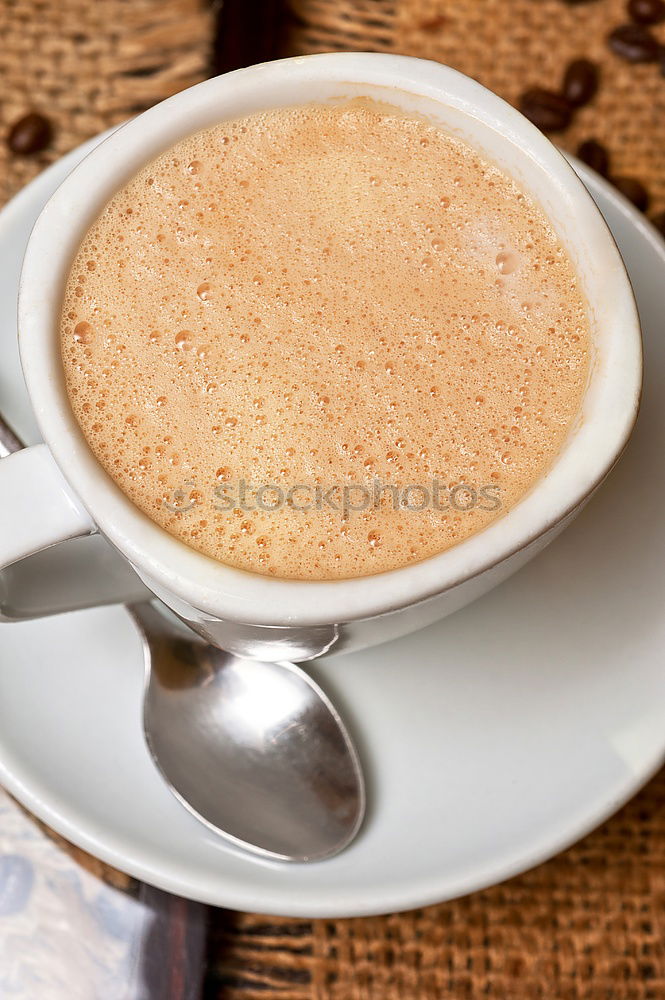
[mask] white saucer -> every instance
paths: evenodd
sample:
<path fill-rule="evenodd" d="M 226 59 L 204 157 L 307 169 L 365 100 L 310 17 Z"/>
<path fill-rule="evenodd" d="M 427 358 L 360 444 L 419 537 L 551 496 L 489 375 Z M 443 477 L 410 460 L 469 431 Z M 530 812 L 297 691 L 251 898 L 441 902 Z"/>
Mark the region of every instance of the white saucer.
<path fill-rule="evenodd" d="M 67 838 L 119 868 L 167 890 L 226 907 L 296 916 L 345 916 L 386 912 L 430 904 L 496 883 L 557 853 L 608 817 L 654 773 L 665 755 L 665 568 L 665 463 L 661 452 L 665 434 L 665 245 L 647 223 L 607 184 L 583 169 L 582 175 L 606 215 L 631 272 L 644 325 L 647 373 L 643 408 L 636 434 L 618 470 L 570 529 L 525 570 L 473 606 L 420 633 L 365 653 L 338 657 L 312 669 L 340 704 L 357 736 L 369 779 L 369 816 L 358 841 L 338 859 L 310 866 L 287 866 L 240 855 L 198 823 L 169 795 L 149 760 L 139 731 L 142 670 L 139 640 L 129 616 L 120 608 L 80 613 L 29 624 L 0 626 L 0 781 L 31 810 Z M 21 254 L 36 214 L 52 190 L 85 152 L 84 146 L 48 169 L 0 214 L 0 405 L 26 439 L 37 438 L 22 382 L 15 343 L 15 302 Z"/>

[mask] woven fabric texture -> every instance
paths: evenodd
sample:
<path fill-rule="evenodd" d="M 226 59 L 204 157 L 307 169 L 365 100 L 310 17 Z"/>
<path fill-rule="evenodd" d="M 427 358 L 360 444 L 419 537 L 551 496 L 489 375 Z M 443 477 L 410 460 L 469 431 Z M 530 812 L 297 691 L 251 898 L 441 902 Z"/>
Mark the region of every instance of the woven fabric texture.
<path fill-rule="evenodd" d="M 205 1000 L 477 1000 L 664 1000 L 665 990 L 665 775 L 663 771 L 639 796 L 599 830 L 557 858 L 505 884 L 456 901 L 409 913 L 369 919 L 307 921 L 214 911 Z M 665 207 L 665 82 L 657 65 L 633 66 L 622 62 L 606 48 L 606 33 L 626 20 L 624 0 L 600 0 L 568 6 L 560 0 L 291 0 L 286 11 L 281 55 L 343 49 L 404 52 L 444 61 L 474 76 L 512 102 L 530 85 L 558 87 L 566 62 L 582 55 L 598 61 L 603 77 L 599 94 L 558 140 L 570 150 L 582 139 L 596 137 L 608 145 L 614 172 L 638 177 L 650 190 L 654 212 Z M 213 36 L 213 9 L 203 0 L 0 0 L 0 129 L 29 111 L 39 110 L 53 119 L 54 144 L 33 158 L 12 156 L 0 142 L 0 204 L 47 164 L 89 136 L 208 75 Z M 77 860 L 123 888 L 126 880 L 76 852 Z M 654 30 L 665 44 L 665 25 Z"/>
<path fill-rule="evenodd" d="M 55 141 L 42 153 L 28 158 L 11 155 L 4 141 L 0 142 L 0 205 L 45 166 L 90 136 L 205 78 L 208 72 L 212 33 L 212 10 L 203 0 L 0 0 L 0 136 L 2 140 L 11 124 L 30 111 L 38 111 L 52 120 Z"/>

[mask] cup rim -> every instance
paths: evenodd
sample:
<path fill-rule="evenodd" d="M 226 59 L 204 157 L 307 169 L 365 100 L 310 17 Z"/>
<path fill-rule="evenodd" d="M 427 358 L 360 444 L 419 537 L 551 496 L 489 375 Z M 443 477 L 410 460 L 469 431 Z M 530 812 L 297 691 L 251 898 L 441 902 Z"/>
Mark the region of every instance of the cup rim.
<path fill-rule="evenodd" d="M 295 626 L 346 622 L 385 614 L 442 593 L 487 570 L 531 544 L 583 503 L 609 472 L 629 438 L 639 407 L 642 363 L 639 323 L 632 289 L 616 245 L 596 205 L 563 155 L 522 115 L 492 92 L 450 67 L 414 57 L 374 53 L 327 53 L 263 63 L 208 80 L 165 100 L 119 128 L 90 152 L 57 189 L 35 224 L 24 259 L 19 292 L 19 344 L 24 375 L 40 429 L 66 479 L 102 532 L 128 559 L 148 585 L 173 595 L 205 615 L 246 624 Z M 62 293 L 73 255 L 84 234 L 112 193 L 160 150 L 172 144 L 164 138 L 177 120 L 181 136 L 196 131 L 196 116 L 210 115 L 210 107 L 222 107 L 219 120 L 244 114 L 243 101 L 265 100 L 264 107 L 280 107 L 274 96 L 285 81 L 303 87 L 303 103 L 308 103 L 307 84 L 319 81 L 394 89 L 396 94 L 428 98 L 477 118 L 508 139 L 551 180 L 561 198 L 566 199 L 593 255 L 595 285 L 608 327 L 605 363 L 592 411 L 565 445 L 548 472 L 515 507 L 483 529 L 452 548 L 414 564 L 371 576 L 329 581 L 305 581 L 265 577 L 227 566 L 187 546 L 155 523 L 126 497 L 98 462 L 86 442 L 67 400 L 60 358 L 58 323 Z M 158 151 L 145 154 L 146 143 Z"/>

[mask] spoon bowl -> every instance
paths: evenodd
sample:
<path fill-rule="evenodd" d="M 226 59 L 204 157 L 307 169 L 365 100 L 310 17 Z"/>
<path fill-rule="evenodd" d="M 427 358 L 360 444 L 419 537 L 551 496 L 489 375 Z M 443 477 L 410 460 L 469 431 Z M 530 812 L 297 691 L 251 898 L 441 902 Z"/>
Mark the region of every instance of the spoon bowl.
<path fill-rule="evenodd" d="M 365 805 L 364 783 L 357 753 L 340 716 L 326 695 L 300 667 L 288 662 L 265 662 L 241 658 L 218 649 L 171 621 L 147 602 L 129 607 L 143 637 L 146 673 L 143 723 L 146 742 L 155 763 L 174 794 L 201 821 L 239 847 L 278 861 L 319 861 L 341 852 L 354 838 L 362 821 Z"/>

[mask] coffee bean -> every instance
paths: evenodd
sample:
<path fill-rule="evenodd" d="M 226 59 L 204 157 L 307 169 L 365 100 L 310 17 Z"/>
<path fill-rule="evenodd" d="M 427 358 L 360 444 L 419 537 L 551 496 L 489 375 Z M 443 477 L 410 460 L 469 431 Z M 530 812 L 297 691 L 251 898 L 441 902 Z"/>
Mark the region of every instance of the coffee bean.
<path fill-rule="evenodd" d="M 596 93 L 598 86 L 598 70 L 595 64 L 587 59 L 576 59 L 569 64 L 564 75 L 562 90 L 563 96 L 572 107 L 580 107 L 588 103 Z"/>
<path fill-rule="evenodd" d="M 447 25 L 448 20 L 444 15 L 439 15 L 427 19 L 419 23 L 418 27 L 424 31 L 439 31 Z"/>
<path fill-rule="evenodd" d="M 661 212 L 651 219 L 652 223 L 665 238 L 665 211 Z"/>
<path fill-rule="evenodd" d="M 572 116 L 572 108 L 566 99 L 561 95 L 543 88 L 536 87 L 528 90 L 521 95 L 519 106 L 523 114 L 534 124 L 544 132 L 556 132 L 564 130 L 570 123 Z"/>
<path fill-rule="evenodd" d="M 659 45 L 656 39 L 647 28 L 639 24 L 627 24 L 617 27 L 608 37 L 608 45 L 617 55 L 629 62 L 636 63 L 655 62 L 659 56 Z"/>
<path fill-rule="evenodd" d="M 20 155 L 30 155 L 40 152 L 48 146 L 52 137 L 52 128 L 49 120 L 42 115 L 34 112 L 26 115 L 14 123 L 7 136 L 7 143 L 11 151 Z"/>
<path fill-rule="evenodd" d="M 641 211 L 646 211 L 649 203 L 649 196 L 647 191 L 640 181 L 634 178 L 628 177 L 612 177 L 611 180 L 616 188 Z"/>
<path fill-rule="evenodd" d="M 595 139 L 589 139 L 581 143 L 577 149 L 577 156 L 590 167 L 602 176 L 606 176 L 609 169 L 609 155 L 607 149 Z"/>
<path fill-rule="evenodd" d="M 662 22 L 665 18 L 665 0 L 629 0 L 628 7 L 628 12 L 633 21 L 641 24 L 650 25 Z"/>

